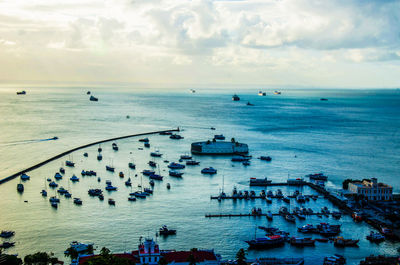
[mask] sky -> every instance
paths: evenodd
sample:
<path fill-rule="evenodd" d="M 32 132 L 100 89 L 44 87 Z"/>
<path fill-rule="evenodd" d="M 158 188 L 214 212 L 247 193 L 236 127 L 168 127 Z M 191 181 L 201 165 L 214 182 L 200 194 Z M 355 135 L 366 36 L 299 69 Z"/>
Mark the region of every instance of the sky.
<path fill-rule="evenodd" d="M 137 86 L 162 87 L 250 87 L 268 88 L 283 87 L 378 88 L 400 88 L 400 0 L 357 1 L 345 0 L 256 0 L 252 1 L 240 0 L 70 0 L 0 0 L 0 84 L 71 83 L 80 84 L 89 83 L 117 84 Z"/>

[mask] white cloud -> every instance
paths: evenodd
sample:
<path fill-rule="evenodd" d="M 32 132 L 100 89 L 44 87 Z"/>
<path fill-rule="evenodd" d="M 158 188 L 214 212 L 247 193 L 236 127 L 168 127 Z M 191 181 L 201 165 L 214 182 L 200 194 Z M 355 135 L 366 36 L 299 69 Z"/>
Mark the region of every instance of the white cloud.
<path fill-rule="evenodd" d="M 0 46 L 8 48 L 0 49 L 0 56 L 15 65 L 3 70 L 9 78 L 22 79 L 49 80 L 49 74 L 31 69 L 39 63 L 61 81 L 76 79 L 89 81 L 94 80 L 152 83 L 156 74 L 159 80 L 165 79 L 178 84 L 182 79 L 182 70 L 188 80 L 204 82 L 204 76 L 210 84 L 227 82 L 218 75 L 225 74 L 235 76 L 229 80 L 234 83 L 285 84 L 289 79 L 293 85 L 302 84 L 333 86 L 344 86 L 355 83 L 349 77 L 340 79 L 328 77 L 338 76 L 345 69 L 352 74 L 373 67 L 373 62 L 380 62 L 385 65 L 376 66 L 376 71 L 388 74 L 394 72 L 385 70 L 386 65 L 390 69 L 398 67 L 400 44 L 400 1 L 367 1 L 269 0 L 218 1 L 206 0 L 116 0 L 112 1 L 86 0 L 75 0 L 55 2 L 48 0 L 37 0 L 33 2 L 7 0 L 0 2 Z M 379 85 L 380 80 L 368 80 L 369 84 Z M 53 67 L 53 62 L 67 62 Z M 359 64 L 359 68 L 353 68 L 353 64 Z M 199 71 L 205 71 L 199 79 Z"/>

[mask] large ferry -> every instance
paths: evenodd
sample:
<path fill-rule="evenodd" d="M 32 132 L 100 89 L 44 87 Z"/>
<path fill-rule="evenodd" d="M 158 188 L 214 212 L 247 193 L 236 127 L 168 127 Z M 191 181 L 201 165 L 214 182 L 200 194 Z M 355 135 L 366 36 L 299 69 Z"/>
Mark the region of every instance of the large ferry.
<path fill-rule="evenodd" d="M 225 141 L 207 141 L 203 142 L 196 142 L 191 144 L 191 152 L 194 154 L 220 155 L 240 154 L 244 154 L 248 153 L 248 145 L 246 144 L 233 141 L 229 142 Z"/>

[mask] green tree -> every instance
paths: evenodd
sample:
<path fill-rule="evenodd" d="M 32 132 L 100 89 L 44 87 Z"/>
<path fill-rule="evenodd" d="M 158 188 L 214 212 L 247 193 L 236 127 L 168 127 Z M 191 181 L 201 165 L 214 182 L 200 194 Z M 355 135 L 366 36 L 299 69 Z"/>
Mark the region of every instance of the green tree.
<path fill-rule="evenodd" d="M 14 255 L 1 254 L 1 248 L 0 251 L 0 264 L 15 265 L 22 265 L 22 259 L 19 258 Z"/>
<path fill-rule="evenodd" d="M 246 265 L 246 254 L 244 249 L 242 248 L 237 252 L 236 256 L 237 264 L 240 265 Z"/>
<path fill-rule="evenodd" d="M 59 261 L 58 260 L 54 255 L 53 253 L 47 254 L 49 253 L 43 252 L 36 252 L 38 253 L 31 254 L 24 257 L 24 264 L 29 265 L 42 265 L 55 264 Z"/>
<path fill-rule="evenodd" d="M 196 260 L 193 254 L 190 254 L 187 260 L 189 263 L 189 265 L 196 265 Z"/>
<path fill-rule="evenodd" d="M 167 265 L 168 264 L 167 260 L 163 257 L 161 257 L 158 262 L 158 265 Z"/>
<path fill-rule="evenodd" d="M 90 265 L 134 265 L 136 264 L 132 261 L 126 258 L 121 258 L 113 255 L 109 249 L 104 247 L 100 250 L 100 255 L 97 256 L 90 259 L 83 264 Z"/>
<path fill-rule="evenodd" d="M 79 254 L 77 250 L 75 248 L 71 247 L 69 247 L 64 253 L 64 254 L 66 257 L 70 257 L 72 259 L 70 260 L 75 259 L 77 258 Z"/>

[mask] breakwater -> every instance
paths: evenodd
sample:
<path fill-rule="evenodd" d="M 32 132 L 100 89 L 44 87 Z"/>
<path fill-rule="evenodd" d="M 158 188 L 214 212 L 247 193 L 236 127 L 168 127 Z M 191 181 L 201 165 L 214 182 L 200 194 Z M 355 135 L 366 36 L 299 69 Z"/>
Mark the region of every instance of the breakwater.
<path fill-rule="evenodd" d="M 158 131 L 149 132 L 137 134 L 127 135 L 118 137 L 110 138 L 94 142 L 76 147 L 54 156 L 46 160 L 36 164 L 28 168 L 22 170 L 2 179 L 0 179 L 0 185 L 15 178 L 24 173 L 31 171 L 49 163 L 59 158 L 69 154 L 75 151 L 89 147 L 95 145 L 107 142 L 124 139 L 128 138 L 148 135 L 157 134 L 165 132 L 168 132 L 179 131 L 179 127 L 176 129 L 174 129 Z"/>

